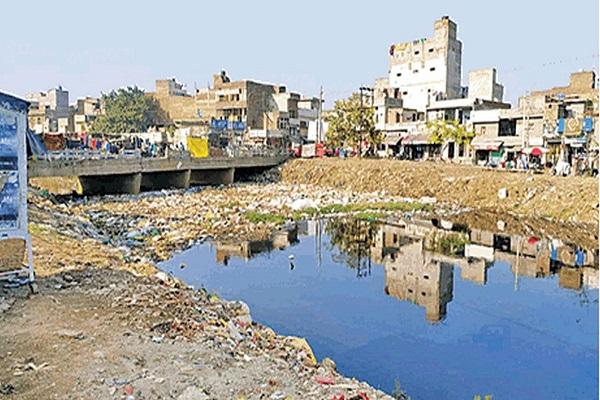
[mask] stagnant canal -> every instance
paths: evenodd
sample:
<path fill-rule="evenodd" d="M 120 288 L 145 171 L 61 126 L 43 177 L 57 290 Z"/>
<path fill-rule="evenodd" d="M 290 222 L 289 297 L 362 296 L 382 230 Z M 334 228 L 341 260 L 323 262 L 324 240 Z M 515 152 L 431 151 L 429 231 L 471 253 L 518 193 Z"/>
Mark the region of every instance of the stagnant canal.
<path fill-rule="evenodd" d="M 335 360 L 341 373 L 356 377 L 390 393 L 398 385 L 414 399 L 468 399 L 489 394 L 495 399 L 592 399 L 598 394 L 598 282 L 597 249 L 587 250 L 557 240 L 478 229 L 433 221 L 401 220 L 385 224 L 359 220 L 306 221 L 274 233 L 270 240 L 249 242 L 213 242 L 196 246 L 175 256 L 160 267 L 197 288 L 205 287 L 225 298 L 246 301 L 250 307 L 254 319 L 271 327 L 281 334 L 307 337 L 318 359 L 329 357 Z"/>

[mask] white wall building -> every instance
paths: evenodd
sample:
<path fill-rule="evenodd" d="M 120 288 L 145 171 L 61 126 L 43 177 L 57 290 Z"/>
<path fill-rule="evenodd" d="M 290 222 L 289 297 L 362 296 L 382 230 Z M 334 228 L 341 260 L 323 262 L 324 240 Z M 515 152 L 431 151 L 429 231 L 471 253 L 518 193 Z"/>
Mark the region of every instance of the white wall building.
<path fill-rule="evenodd" d="M 392 45 L 390 51 L 389 85 L 394 91 L 389 97 L 402 97 L 404 107 L 423 111 L 432 100 L 448 99 L 460 97 L 461 91 L 462 44 L 457 38 L 457 25 L 446 16 L 434 22 L 434 35 L 430 37 Z"/>

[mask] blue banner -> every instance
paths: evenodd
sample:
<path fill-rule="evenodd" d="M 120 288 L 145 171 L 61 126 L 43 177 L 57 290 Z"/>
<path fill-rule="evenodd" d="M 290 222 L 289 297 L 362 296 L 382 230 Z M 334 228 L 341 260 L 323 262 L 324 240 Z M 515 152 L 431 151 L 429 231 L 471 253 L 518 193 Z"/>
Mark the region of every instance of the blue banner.
<path fill-rule="evenodd" d="M 593 121 L 592 117 L 585 117 L 583 124 L 583 128 L 584 132 L 588 133 L 593 131 Z"/>
<path fill-rule="evenodd" d="M 563 118 L 559 118 L 557 126 L 557 133 L 563 133 L 565 129 L 565 119 Z"/>
<path fill-rule="evenodd" d="M 233 130 L 238 131 L 244 131 L 246 128 L 245 122 L 240 121 L 237 121 L 233 122 Z"/>
<path fill-rule="evenodd" d="M 215 119 L 211 120 L 211 128 L 217 130 L 223 130 L 227 129 L 227 125 L 228 121 L 226 120 L 218 120 Z"/>

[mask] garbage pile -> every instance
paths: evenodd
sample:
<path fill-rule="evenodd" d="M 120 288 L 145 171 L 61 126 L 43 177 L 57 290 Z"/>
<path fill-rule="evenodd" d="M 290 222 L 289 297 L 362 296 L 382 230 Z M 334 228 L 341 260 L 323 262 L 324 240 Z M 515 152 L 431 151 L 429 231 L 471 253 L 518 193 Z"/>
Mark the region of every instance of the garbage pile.
<path fill-rule="evenodd" d="M 84 316 L 80 326 L 73 321 L 80 318 L 75 316 L 59 322 L 60 330 L 52 325 L 45 331 L 34 333 L 43 337 L 50 334 L 54 343 L 61 343 L 62 355 L 49 355 L 28 347 L 12 349 L 19 355 L 12 354 L 6 361 L 10 379 L 2 382 L 4 370 L 0 368 L 0 383 L 11 385 L 11 393 L 22 395 L 26 380 L 44 373 L 68 375 L 72 369 L 69 363 L 61 363 L 65 356 L 77 364 L 81 356 L 101 360 L 88 362 L 76 373 L 84 377 L 75 384 L 65 379 L 65 385 L 73 387 L 76 393 L 62 393 L 70 398 L 78 394 L 88 398 L 102 397 L 135 399 L 154 398 L 197 399 L 393 399 L 388 395 L 354 379 L 344 377 L 337 372 L 335 362 L 326 358 L 318 362 L 309 344 L 302 338 L 281 336 L 253 320 L 248 305 L 239 301 L 227 301 L 204 289 L 195 290 L 162 272 L 146 277 L 137 277 L 122 271 L 89 268 L 53 276 L 40 281 L 40 295 L 46 299 L 38 304 L 53 307 L 76 307 L 78 314 L 93 313 L 103 319 L 99 326 L 89 325 Z M 98 348 L 97 341 L 106 340 L 108 334 L 110 343 Z M 27 357 L 23 359 L 21 351 L 28 351 Z M 49 387 L 46 392 L 49 396 L 53 389 Z M 129 348 L 119 343 L 130 343 Z"/>
<path fill-rule="evenodd" d="M 405 202 L 413 199 L 391 196 L 382 191 L 371 193 L 356 193 L 338 188 L 321 188 L 310 185 L 272 183 L 268 184 L 239 184 L 223 187 L 183 191 L 161 192 L 139 196 L 125 196 L 112 197 L 102 201 L 80 202 L 70 204 L 69 210 L 81 220 L 91 223 L 96 229 L 91 233 L 97 238 L 116 247 L 128 249 L 130 260 L 138 262 L 167 260 L 174 251 L 184 249 L 210 238 L 218 240 L 263 240 L 268 238 L 277 224 L 277 220 L 253 221 L 248 218 L 249 213 L 268 214 L 272 216 L 280 216 L 282 220 L 293 218 L 296 211 L 323 207 L 334 204 L 347 204 L 385 202 Z"/>

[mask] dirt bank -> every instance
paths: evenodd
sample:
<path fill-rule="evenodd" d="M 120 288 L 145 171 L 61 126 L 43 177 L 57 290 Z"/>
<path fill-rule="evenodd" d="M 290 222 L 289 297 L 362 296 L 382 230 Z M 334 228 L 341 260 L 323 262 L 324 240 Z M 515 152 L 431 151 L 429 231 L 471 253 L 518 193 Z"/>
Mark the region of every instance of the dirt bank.
<path fill-rule="evenodd" d="M 300 341 L 277 335 L 270 329 L 253 322 L 244 303 L 223 301 L 204 291 L 196 292 L 166 277 L 137 277 L 125 271 L 88 268 L 40 279 L 40 294 L 28 298 L 26 289 L 8 291 L 0 289 L 0 357 L 0 397 L 10 399 L 178 399 L 182 400 L 223 399 L 327 399 L 343 394 L 347 400 L 363 393 L 371 399 L 385 399 L 389 397 L 355 380 L 342 377 L 335 372 L 333 362 L 326 361 L 320 366 L 314 364 L 310 350 Z"/>
<path fill-rule="evenodd" d="M 423 196 L 435 197 L 439 202 L 458 204 L 462 206 L 492 210 L 499 210 L 521 215 L 546 217 L 560 221 L 570 221 L 596 224 L 598 219 L 598 179 L 586 177 L 558 177 L 546 175 L 485 170 L 478 167 L 439 163 L 385 160 L 331 159 L 313 159 L 309 160 L 294 160 L 285 164 L 281 172 L 283 183 L 312 184 L 323 187 L 332 187 L 348 189 L 358 192 L 374 192 L 384 190 L 387 194 L 419 198 Z M 507 189 L 508 197 L 500 199 L 497 192 L 503 188 Z"/>
<path fill-rule="evenodd" d="M 129 247 L 113 245 L 108 235 L 83 216 L 73 213 L 75 207 L 32 193 L 30 197 L 31 232 L 34 242 L 34 257 L 39 286 L 39 294 L 30 297 L 27 287 L 0 288 L 0 397 L 10 399 L 74 398 L 89 399 L 329 399 L 343 395 L 345 399 L 391 399 L 391 397 L 356 380 L 344 377 L 337 373 L 333 361 L 325 359 L 318 364 L 304 340 L 278 335 L 267 327 L 252 321 L 251 310 L 241 302 L 223 300 L 204 290 L 196 291 L 160 272 L 144 257 L 135 256 Z M 187 195 L 179 192 L 180 199 L 170 198 L 170 202 L 178 202 Z M 127 198 L 130 209 L 138 199 Z M 156 218 L 150 212 L 143 223 Z M 255 231 L 260 231 L 266 227 L 259 224 Z"/>

